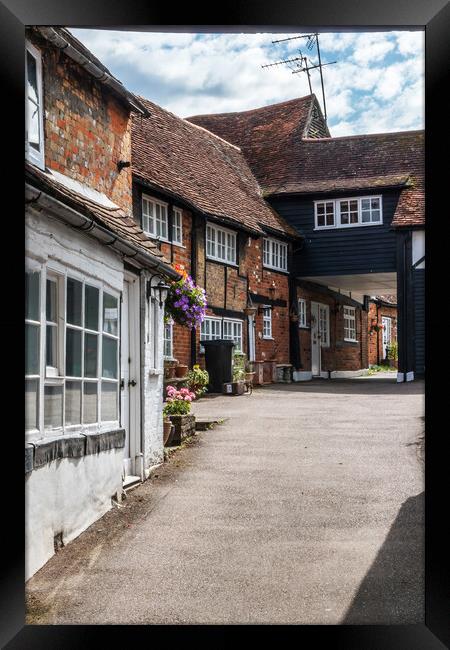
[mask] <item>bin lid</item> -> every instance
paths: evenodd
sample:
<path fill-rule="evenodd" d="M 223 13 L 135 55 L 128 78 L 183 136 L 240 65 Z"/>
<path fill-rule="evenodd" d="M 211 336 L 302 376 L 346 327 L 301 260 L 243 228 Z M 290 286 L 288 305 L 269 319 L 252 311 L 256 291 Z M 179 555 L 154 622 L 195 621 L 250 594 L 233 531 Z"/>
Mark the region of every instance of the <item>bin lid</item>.
<path fill-rule="evenodd" d="M 235 345 L 234 341 L 230 340 L 220 339 L 217 339 L 213 340 L 207 340 L 201 341 L 201 345 L 207 347 L 230 347 Z"/>

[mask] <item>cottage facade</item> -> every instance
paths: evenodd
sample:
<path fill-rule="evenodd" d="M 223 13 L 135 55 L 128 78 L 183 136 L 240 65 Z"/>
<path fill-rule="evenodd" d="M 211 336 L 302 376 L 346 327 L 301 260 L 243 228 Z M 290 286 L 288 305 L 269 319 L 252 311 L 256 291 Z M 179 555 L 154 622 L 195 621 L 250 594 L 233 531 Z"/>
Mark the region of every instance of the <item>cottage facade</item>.
<path fill-rule="evenodd" d="M 240 146 L 270 205 L 304 238 L 293 254 L 291 278 L 298 301 L 300 326 L 296 335 L 291 329 L 290 349 L 291 359 L 298 379 L 308 379 L 312 376 L 346 376 L 364 371 L 368 367 L 367 326 L 369 296 L 379 294 L 394 294 L 398 300 L 399 381 L 409 380 L 424 373 L 424 173 L 423 131 L 418 131 L 334 138 L 330 136 L 315 95 L 257 109 L 236 113 L 195 116 L 187 119 Z"/>
<path fill-rule="evenodd" d="M 206 290 L 208 305 L 207 315 L 200 329 L 190 331 L 175 324 L 166 326 L 166 356 L 189 366 L 203 362 L 202 341 L 221 338 L 233 340 L 238 350 L 243 351 L 258 369 L 256 381 L 263 383 L 274 380 L 276 365 L 289 364 L 289 321 L 290 302 L 289 273 L 293 247 L 301 238 L 265 201 L 260 188 L 239 148 L 141 98 L 150 114 L 147 118 L 135 117 L 132 128 L 133 212 L 138 223 L 171 262 L 182 265 L 199 285 Z"/>
<path fill-rule="evenodd" d="M 34 574 L 60 546 L 70 541 L 111 507 L 111 497 L 120 497 L 124 485 L 146 477 L 153 466 L 163 461 L 161 406 L 163 352 L 162 339 L 165 281 L 179 277 L 155 245 L 143 234 L 131 217 L 132 197 L 131 174 L 131 111 L 145 116 L 148 110 L 114 78 L 100 62 L 65 29 L 41 27 L 26 29 L 26 275 L 25 290 L 26 376 L 25 380 L 26 566 L 26 578 Z"/>

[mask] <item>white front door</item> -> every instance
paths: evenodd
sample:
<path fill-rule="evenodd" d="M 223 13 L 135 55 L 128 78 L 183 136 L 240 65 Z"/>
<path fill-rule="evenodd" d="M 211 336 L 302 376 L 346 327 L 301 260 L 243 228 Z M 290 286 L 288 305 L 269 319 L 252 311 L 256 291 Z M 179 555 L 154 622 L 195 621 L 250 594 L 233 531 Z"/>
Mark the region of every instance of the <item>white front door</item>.
<path fill-rule="evenodd" d="M 321 352 L 319 328 L 319 303 L 311 302 L 311 366 L 312 376 L 320 376 L 321 368 Z"/>
<path fill-rule="evenodd" d="M 392 321 L 390 317 L 382 317 L 383 334 L 382 337 L 383 355 L 383 359 L 386 359 L 387 351 L 387 347 L 391 346 L 392 336 Z"/>
<path fill-rule="evenodd" d="M 121 424 L 126 432 L 126 438 L 124 452 L 123 470 L 124 480 L 128 477 L 139 477 L 141 472 L 139 459 L 141 450 L 140 433 L 140 338 L 139 315 L 139 277 L 126 274 L 124 282 L 122 301 L 121 341 Z"/>

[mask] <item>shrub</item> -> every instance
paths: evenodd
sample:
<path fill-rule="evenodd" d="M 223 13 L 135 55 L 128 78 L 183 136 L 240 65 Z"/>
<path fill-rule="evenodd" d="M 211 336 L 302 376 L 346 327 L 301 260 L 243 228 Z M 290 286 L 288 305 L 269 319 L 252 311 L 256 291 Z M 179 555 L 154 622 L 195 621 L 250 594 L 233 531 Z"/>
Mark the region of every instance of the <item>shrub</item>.
<path fill-rule="evenodd" d="M 398 358 L 398 346 L 397 342 L 394 342 L 388 347 L 387 352 L 387 358 L 391 360 L 397 360 Z"/>
<path fill-rule="evenodd" d="M 207 386 L 209 382 L 209 375 L 206 370 L 202 370 L 198 364 L 195 364 L 192 369 L 188 372 L 186 383 L 188 388 L 195 393 L 196 397 L 199 397 L 203 395 L 207 392 Z"/>

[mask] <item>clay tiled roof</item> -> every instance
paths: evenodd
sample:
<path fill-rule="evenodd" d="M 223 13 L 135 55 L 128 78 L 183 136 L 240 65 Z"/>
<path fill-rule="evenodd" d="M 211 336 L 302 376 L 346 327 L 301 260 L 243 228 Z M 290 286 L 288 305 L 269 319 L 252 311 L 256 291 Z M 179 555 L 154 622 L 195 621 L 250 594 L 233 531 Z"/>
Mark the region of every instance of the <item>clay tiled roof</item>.
<path fill-rule="evenodd" d="M 26 161 L 25 169 L 27 182 L 62 202 L 82 214 L 91 218 L 96 222 L 126 240 L 146 253 L 155 257 L 163 263 L 169 264 L 154 242 L 147 237 L 139 227 L 131 216 L 119 207 L 108 207 L 90 199 L 60 183 L 48 173 L 42 171 Z"/>
<path fill-rule="evenodd" d="M 392 224 L 396 226 L 424 225 L 424 131 L 416 131 L 363 135 L 335 138 L 321 136 L 320 120 L 321 115 L 317 108 L 317 99 L 312 95 L 278 104 L 240 113 L 196 116 L 187 119 L 192 122 L 204 127 L 235 144 L 240 146 L 266 195 L 324 192 L 403 186 Z"/>
<path fill-rule="evenodd" d="M 134 117 L 132 124 L 132 166 L 134 178 L 183 201 L 205 215 L 215 217 L 231 225 L 235 224 L 258 234 L 272 230 L 289 236 L 298 237 L 297 231 L 283 220 L 265 201 L 260 187 L 240 149 L 210 132 L 176 116 L 147 100 L 140 98 L 150 113 L 148 118 Z"/>

